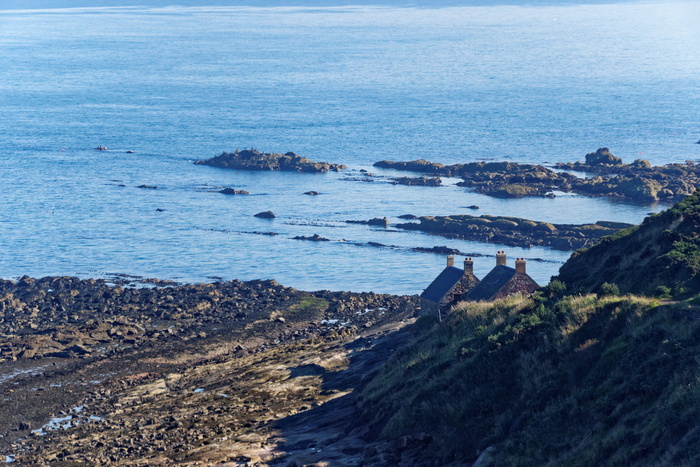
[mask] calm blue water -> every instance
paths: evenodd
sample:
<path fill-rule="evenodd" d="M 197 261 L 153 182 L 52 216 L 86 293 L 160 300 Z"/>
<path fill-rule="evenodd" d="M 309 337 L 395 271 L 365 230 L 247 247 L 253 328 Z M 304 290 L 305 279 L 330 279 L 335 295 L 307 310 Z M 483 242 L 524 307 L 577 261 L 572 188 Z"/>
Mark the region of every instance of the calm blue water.
<path fill-rule="evenodd" d="M 430 9 L 371 6 L 314 8 L 188 7 L 0 11 L 0 277 L 58 275 L 99 276 L 120 273 L 185 281 L 270 278 L 296 288 L 419 293 L 443 267 L 444 257 L 405 251 L 409 247 L 447 245 L 464 251 L 491 255 L 503 247 L 345 224 L 345 220 L 388 216 L 393 224 L 401 214 L 430 215 L 475 214 L 465 206 L 480 205 L 478 213 L 573 223 L 615 220 L 636 223 L 664 206 L 641 206 L 575 197 L 499 201 L 454 187 L 427 188 L 349 181 L 346 174 L 312 175 L 238 172 L 193 165 L 192 161 L 252 146 L 267 152 L 293 151 L 313 159 L 347 164 L 351 173 L 363 168 L 383 176 L 391 173 L 370 168 L 374 161 L 423 159 L 451 163 L 486 159 L 541 163 L 576 160 L 603 145 L 627 161 L 643 156 L 656 164 L 700 159 L 700 102 L 698 57 L 700 6 L 697 2 L 628 2 L 604 5 L 447 7 Z M 551 260 L 528 263 L 528 270 L 539 283 L 546 283 L 569 254 L 537 248 L 526 250 L 505 247 L 510 255 Z M 251 196 L 227 196 L 207 191 L 218 185 L 250 190 Z M 317 233 L 333 241 L 324 243 L 302 242 L 290 237 Z M 477 258 L 475 269 L 480 276 L 490 271 L 494 258 Z M 372 241 L 399 247 L 380 250 L 351 244 Z M 253 213 L 272 209 L 279 217 L 272 221 L 253 218 Z M 141 184 L 158 185 L 158 191 L 135 188 Z M 254 235 L 252 231 L 274 231 L 276 236 Z M 109 152 L 92 151 L 97 144 L 109 147 Z M 322 196 L 302 195 L 312 189 Z"/>

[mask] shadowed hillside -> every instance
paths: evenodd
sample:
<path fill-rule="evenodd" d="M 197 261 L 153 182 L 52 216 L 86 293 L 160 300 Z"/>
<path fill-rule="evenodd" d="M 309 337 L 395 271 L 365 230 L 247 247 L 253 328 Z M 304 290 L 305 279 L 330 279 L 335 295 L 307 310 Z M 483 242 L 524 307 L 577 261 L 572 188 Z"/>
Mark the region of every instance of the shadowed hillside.
<path fill-rule="evenodd" d="M 697 296 L 700 283 L 700 191 L 667 210 L 646 219 L 642 224 L 607 237 L 589 249 L 577 251 L 561 269 L 559 278 L 531 297 L 513 296 L 497 302 L 461 303 L 439 324 L 424 316 L 415 325 L 424 330 L 414 342 L 396 352 L 358 396 L 358 408 L 374 439 L 395 446 L 392 462 L 456 464 L 475 462 L 480 466 L 699 465 L 700 456 L 700 308 Z M 664 303 L 648 296 L 676 300 Z"/>
<path fill-rule="evenodd" d="M 558 279 L 567 284 L 570 290 L 586 292 L 598 292 L 605 283 L 616 285 L 621 293 L 631 293 L 658 296 L 664 298 L 678 297 L 684 298 L 700 291 L 700 218 L 700 191 L 683 200 L 670 209 L 649 217 L 639 226 L 605 238 L 589 249 L 577 251 L 561 268 Z"/>
<path fill-rule="evenodd" d="M 361 393 L 358 406 L 375 437 L 395 446 L 392 463 L 460 465 L 480 459 L 480 465 L 536 466 L 665 465 L 696 465 L 700 460 L 700 369 L 696 360 L 700 352 L 700 322 L 692 305 L 659 306 L 653 300 L 641 298 L 587 295 L 557 299 L 513 297 L 493 303 L 471 303 L 453 312 L 447 321 L 432 326 L 424 317 L 417 324 L 427 327 L 421 337 L 396 353 Z"/>

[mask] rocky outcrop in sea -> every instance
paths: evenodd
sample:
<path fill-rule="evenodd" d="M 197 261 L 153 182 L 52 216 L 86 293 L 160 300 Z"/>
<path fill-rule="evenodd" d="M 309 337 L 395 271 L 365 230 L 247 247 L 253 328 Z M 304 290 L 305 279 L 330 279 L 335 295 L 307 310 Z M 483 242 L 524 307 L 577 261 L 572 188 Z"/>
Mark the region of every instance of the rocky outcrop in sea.
<path fill-rule="evenodd" d="M 544 246 L 553 248 L 558 250 L 569 251 L 592 245 L 604 236 L 613 234 L 632 225 L 623 223 L 602 221 L 592 224 L 577 225 L 573 224 L 555 224 L 511 217 L 485 215 L 481 216 L 461 215 L 452 216 L 425 216 L 419 218 L 420 223 L 400 223 L 394 227 L 402 229 L 420 231 L 449 238 L 456 238 L 521 247 Z"/>
<path fill-rule="evenodd" d="M 424 159 L 407 162 L 381 161 L 373 164 L 378 167 L 437 175 L 463 178 L 457 185 L 469 188 L 476 192 L 499 198 L 512 198 L 554 196 L 554 191 L 569 192 L 594 197 L 622 198 L 644 203 L 662 201 L 676 201 L 693 193 L 700 184 L 700 166 L 691 161 L 681 164 L 670 164 L 663 166 L 652 166 L 647 160 L 639 159 L 630 164 L 624 164 L 620 158 L 611 154 L 607 148 L 602 148 L 586 155 L 586 162 L 556 164 L 556 169 L 592 173 L 597 175 L 590 178 L 581 178 L 568 172 L 556 172 L 544 166 L 506 162 L 478 162 L 449 165 L 431 162 Z"/>
<path fill-rule="evenodd" d="M 206 165 L 221 168 L 244 170 L 275 171 L 276 170 L 315 173 L 324 173 L 330 171 L 339 171 L 347 167 L 339 164 L 334 164 L 326 162 L 314 162 L 293 152 L 289 152 L 285 154 L 271 153 L 264 153 L 255 149 L 237 150 L 232 153 L 225 152 L 210 159 L 194 161 L 196 165 Z"/>

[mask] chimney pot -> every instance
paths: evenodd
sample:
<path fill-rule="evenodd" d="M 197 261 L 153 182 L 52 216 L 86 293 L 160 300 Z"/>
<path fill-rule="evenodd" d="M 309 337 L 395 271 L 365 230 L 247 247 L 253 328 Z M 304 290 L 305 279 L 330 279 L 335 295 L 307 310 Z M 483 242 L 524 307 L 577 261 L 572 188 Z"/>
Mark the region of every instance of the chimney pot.
<path fill-rule="evenodd" d="M 497 255 L 496 256 L 496 264 L 497 266 L 502 265 L 506 265 L 506 255 L 504 251 L 498 251 Z"/>
<path fill-rule="evenodd" d="M 526 262 L 524 258 L 519 258 L 516 260 L 515 267 L 516 273 L 526 274 Z"/>
<path fill-rule="evenodd" d="M 465 275 L 469 275 L 473 274 L 473 262 L 472 258 L 466 258 L 464 262 L 464 273 Z"/>

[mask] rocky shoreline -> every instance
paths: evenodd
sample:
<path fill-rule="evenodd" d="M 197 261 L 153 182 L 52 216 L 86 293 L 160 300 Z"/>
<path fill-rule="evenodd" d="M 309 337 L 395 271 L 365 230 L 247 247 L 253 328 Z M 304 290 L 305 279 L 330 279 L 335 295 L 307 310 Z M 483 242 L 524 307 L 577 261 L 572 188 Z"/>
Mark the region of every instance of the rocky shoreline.
<path fill-rule="evenodd" d="M 206 165 L 221 168 L 243 170 L 274 171 L 287 171 L 313 173 L 324 173 L 330 171 L 339 171 L 347 167 L 339 164 L 334 164 L 326 162 L 314 162 L 293 152 L 287 152 L 286 154 L 272 153 L 262 153 L 256 149 L 252 149 L 238 150 L 232 153 L 225 152 L 210 159 L 194 161 L 196 165 Z"/>
<path fill-rule="evenodd" d="M 301 371 L 310 371 L 317 366 L 299 363 L 297 370 L 281 372 L 276 384 L 288 384 L 290 393 L 268 388 L 277 395 L 262 396 L 263 386 L 273 379 L 270 372 L 256 372 L 273 362 L 283 371 L 295 359 L 301 361 L 321 346 L 336 348 L 363 335 L 409 320 L 416 310 L 417 298 L 364 293 L 302 292 L 268 281 L 237 281 L 179 286 L 130 288 L 110 285 L 103 281 L 62 277 L 35 279 L 24 277 L 18 281 L 0 281 L 0 349 L 0 388 L 6 396 L 0 402 L 0 452 L 23 464 L 64 463 L 159 465 L 193 461 L 205 450 L 220 463 L 242 455 L 243 450 L 232 456 L 231 445 L 240 436 L 259 438 L 270 422 L 302 411 L 333 398 L 334 391 L 306 390 Z M 322 364 L 323 371 L 334 371 L 334 364 Z"/>
<path fill-rule="evenodd" d="M 572 193 L 594 197 L 621 198 L 643 203 L 650 203 L 662 200 L 670 202 L 678 200 L 693 193 L 700 184 L 700 166 L 690 161 L 683 164 L 669 164 L 665 166 L 651 166 L 647 160 L 638 159 L 630 164 L 624 164 L 621 159 L 611 154 L 607 148 L 600 148 L 596 152 L 585 155 L 586 163 L 556 163 L 556 169 L 598 174 L 590 178 L 582 178 L 567 172 L 557 172 L 541 165 L 523 164 L 508 162 L 475 162 L 463 164 L 446 165 L 421 159 L 409 162 L 381 161 L 374 163 L 376 167 L 415 172 L 433 176 L 459 177 L 463 180 L 456 185 L 472 189 L 476 192 L 499 198 L 512 198 L 554 196 L 556 191 Z"/>
<path fill-rule="evenodd" d="M 512 217 L 483 215 L 484 216 L 458 215 L 452 216 L 425 216 L 419 218 L 419 223 L 412 222 L 396 224 L 396 228 L 418 231 L 450 238 L 458 238 L 468 240 L 522 247 L 542 246 L 564 251 L 570 251 L 590 246 L 603 237 L 634 226 L 632 224 L 604 221 L 599 221 L 594 224 L 555 224 Z"/>

